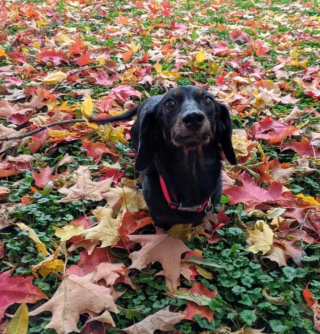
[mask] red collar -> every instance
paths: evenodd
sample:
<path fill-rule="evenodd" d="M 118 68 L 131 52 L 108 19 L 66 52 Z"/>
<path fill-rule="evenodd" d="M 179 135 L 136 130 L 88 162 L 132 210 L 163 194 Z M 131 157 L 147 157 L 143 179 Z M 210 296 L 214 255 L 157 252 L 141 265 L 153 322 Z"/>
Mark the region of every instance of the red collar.
<path fill-rule="evenodd" d="M 211 198 L 207 199 L 200 205 L 195 206 L 191 207 L 183 207 L 181 202 L 178 202 L 178 200 L 175 194 L 172 194 L 173 201 L 171 198 L 163 177 L 159 175 L 161 187 L 165 198 L 168 204 L 171 209 L 175 209 L 183 211 L 200 212 L 202 212 L 204 209 L 206 213 L 211 213 L 213 209 L 213 207 L 211 204 Z"/>

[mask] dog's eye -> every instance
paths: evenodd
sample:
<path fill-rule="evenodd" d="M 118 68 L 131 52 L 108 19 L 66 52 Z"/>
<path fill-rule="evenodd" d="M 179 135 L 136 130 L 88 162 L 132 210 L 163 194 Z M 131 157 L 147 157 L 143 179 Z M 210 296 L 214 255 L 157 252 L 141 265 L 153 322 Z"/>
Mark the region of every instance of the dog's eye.
<path fill-rule="evenodd" d="M 175 101 L 170 99 L 171 100 L 167 100 L 164 105 L 167 110 L 170 110 L 174 108 L 176 104 L 176 103 Z"/>
<path fill-rule="evenodd" d="M 207 107 L 212 107 L 214 104 L 213 100 L 209 97 L 205 97 L 203 100 L 203 104 Z"/>

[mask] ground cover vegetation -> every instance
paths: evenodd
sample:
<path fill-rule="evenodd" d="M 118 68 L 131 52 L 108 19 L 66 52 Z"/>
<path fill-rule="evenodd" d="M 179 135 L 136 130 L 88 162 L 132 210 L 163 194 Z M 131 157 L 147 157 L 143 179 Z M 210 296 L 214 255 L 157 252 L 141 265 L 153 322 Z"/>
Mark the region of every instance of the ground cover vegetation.
<path fill-rule="evenodd" d="M 63 334 L 77 332 L 84 334 L 120 333 L 231 334 L 283 333 L 316 334 L 320 329 L 320 280 L 320 197 L 319 170 L 320 162 L 319 87 L 320 4 L 316 1 L 268 0 L 205 0 L 147 1 L 36 0 L 32 1 L 2 1 L 0 9 L 0 127 L 1 147 L 0 180 L 0 333 Z M 134 153 L 131 148 L 129 131 L 133 120 L 106 125 L 98 125 L 87 121 L 91 116 L 102 117 L 121 114 L 150 96 L 161 94 L 178 85 L 194 85 L 205 88 L 231 109 L 234 126 L 233 142 L 239 165 L 233 166 L 224 161 L 223 196 L 215 214 L 206 217 L 206 222 L 197 228 L 184 226 L 165 233 L 153 226 L 139 188 L 139 177 L 134 170 Z M 49 124 L 81 118 L 86 121 L 45 127 Z M 215 228 L 211 235 L 204 230 L 209 221 Z M 41 128 L 46 129 L 28 136 L 23 134 Z"/>

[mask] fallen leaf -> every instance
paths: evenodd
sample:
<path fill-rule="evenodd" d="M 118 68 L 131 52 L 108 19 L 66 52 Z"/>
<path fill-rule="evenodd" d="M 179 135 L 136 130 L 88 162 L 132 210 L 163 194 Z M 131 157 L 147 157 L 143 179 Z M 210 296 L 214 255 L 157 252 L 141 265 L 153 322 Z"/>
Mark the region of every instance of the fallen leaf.
<path fill-rule="evenodd" d="M 39 263 L 35 265 L 31 266 L 31 271 L 33 275 L 37 278 L 39 273 L 42 277 L 46 277 L 51 273 L 56 273 L 61 272 L 61 274 L 64 270 L 64 263 L 63 261 L 58 259 L 59 251 L 60 250 L 56 250 L 53 254 L 49 256 Z"/>
<path fill-rule="evenodd" d="M 87 166 L 80 166 L 76 172 L 77 180 L 77 184 L 70 188 L 64 187 L 57 190 L 62 194 L 68 196 L 59 201 L 62 202 L 70 202 L 87 199 L 85 200 L 99 201 L 103 199 L 105 194 L 109 189 L 113 179 L 107 179 L 100 182 L 93 182 L 92 179 L 91 174 Z"/>
<path fill-rule="evenodd" d="M 89 94 L 83 103 L 82 102 L 81 108 L 81 112 L 84 119 L 88 121 L 92 116 L 93 110 L 93 103 L 90 95 Z"/>
<path fill-rule="evenodd" d="M 64 73 L 60 71 L 56 71 L 58 72 L 49 73 L 43 80 L 44 84 L 47 85 L 55 84 L 62 81 L 67 78 L 67 75 Z"/>
<path fill-rule="evenodd" d="M 285 251 L 282 247 L 275 244 L 276 245 L 273 245 L 271 250 L 267 253 L 267 255 L 262 258 L 267 258 L 271 260 L 272 261 L 276 262 L 280 265 L 278 266 L 287 266 L 287 260 L 289 257 L 290 256 L 286 255 Z"/>
<path fill-rule="evenodd" d="M 89 239 L 101 241 L 101 247 L 105 247 L 115 245 L 117 244 L 121 237 L 118 230 L 121 224 L 121 219 L 120 215 L 115 220 L 112 216 L 114 211 L 110 208 L 99 207 L 93 211 L 94 216 L 95 215 L 99 222 L 97 226 L 90 228 L 86 230 L 81 233 L 86 239 Z"/>
<path fill-rule="evenodd" d="M 273 238 L 274 234 L 269 226 L 265 222 L 261 221 L 256 221 L 256 225 L 254 230 L 248 230 L 249 235 L 248 242 L 253 245 L 245 249 L 255 254 L 261 251 L 264 255 L 272 249 L 273 242 Z"/>
<path fill-rule="evenodd" d="M 23 231 L 27 231 L 29 232 L 29 236 L 35 243 L 37 250 L 39 254 L 42 253 L 42 256 L 47 256 L 48 253 L 46 247 L 44 243 L 42 243 L 38 236 L 32 228 L 28 226 L 23 223 L 17 223 L 17 226 Z"/>
<path fill-rule="evenodd" d="M 157 330 L 166 331 L 170 331 L 174 329 L 175 324 L 179 323 L 185 316 L 180 313 L 169 312 L 169 307 L 166 308 L 159 311 L 154 314 L 147 317 L 143 320 L 127 328 L 123 329 L 126 333 L 131 334 L 153 334 Z"/>
<path fill-rule="evenodd" d="M 193 320 L 194 316 L 198 314 L 203 318 L 206 318 L 210 323 L 212 320 L 215 312 L 211 310 L 208 306 L 209 302 L 216 297 L 215 296 L 219 292 L 210 290 L 203 284 L 199 282 L 195 282 L 190 289 L 179 289 L 172 295 L 177 298 L 187 300 L 187 307 L 185 311 L 186 315 L 185 320 Z"/>
<path fill-rule="evenodd" d="M 173 238 L 165 234 L 158 230 L 160 234 L 152 235 L 131 235 L 127 237 L 131 240 L 140 243 L 143 248 L 139 251 L 134 252 L 129 255 L 132 261 L 130 268 L 135 268 L 140 270 L 146 267 L 150 263 L 157 261 L 161 263 L 163 268 L 165 279 L 166 277 L 166 283 L 170 291 L 174 292 L 180 284 L 180 280 L 179 278 L 180 274 L 181 254 L 190 250 L 181 240 Z"/>
<path fill-rule="evenodd" d="M 41 168 L 39 173 L 32 171 L 32 175 L 35 181 L 37 187 L 42 188 L 43 188 L 53 179 L 52 170 L 50 167 L 44 167 L 46 168 Z"/>
<path fill-rule="evenodd" d="M 29 316 L 28 312 L 28 308 L 25 302 L 23 302 L 19 307 L 11 320 L 9 325 L 7 331 L 8 334 L 26 334 L 28 330 Z"/>
<path fill-rule="evenodd" d="M 282 198 L 282 184 L 277 182 L 273 182 L 268 189 L 264 189 L 258 186 L 254 180 L 246 173 L 243 173 L 242 176 L 243 183 L 242 187 L 234 185 L 223 191 L 225 195 L 229 197 L 230 201 L 230 204 L 236 204 L 240 202 L 246 204 L 247 208 L 254 208 L 258 204 L 269 201 L 276 201 Z"/>
<path fill-rule="evenodd" d="M 93 250 L 91 254 L 88 254 L 88 251 L 84 250 L 80 253 L 80 259 L 77 265 L 72 265 L 66 270 L 66 274 L 69 275 L 85 276 L 88 274 L 92 273 L 99 264 L 108 261 L 106 262 L 111 262 L 115 260 L 116 258 L 111 254 L 110 253 L 107 248 L 98 248 L 98 247 Z"/>
<path fill-rule="evenodd" d="M 62 241 L 67 241 L 73 237 L 76 236 L 81 235 L 82 231 L 84 230 L 83 226 L 65 225 L 65 226 L 61 228 L 57 227 L 53 227 L 55 231 L 55 235 Z"/>
<path fill-rule="evenodd" d="M 34 316 L 46 311 L 50 311 L 52 314 L 52 320 L 46 325 L 45 329 L 51 328 L 56 330 L 58 334 L 64 334 L 74 332 L 79 332 L 77 325 L 80 315 L 89 312 L 100 313 L 101 311 L 119 313 L 111 295 L 111 289 L 91 283 L 88 278 L 71 275 L 64 279 L 50 300 L 35 310 L 30 312 L 30 316 Z M 110 314 L 110 323 L 115 326 Z"/>
<path fill-rule="evenodd" d="M 11 305 L 15 303 L 20 303 L 24 302 L 29 303 L 34 303 L 41 299 L 49 299 L 37 286 L 32 285 L 33 277 L 30 276 L 25 278 L 21 276 L 11 277 L 9 276 L 12 271 L 6 271 L 0 274 L 0 291 L 3 291 L 0 295 L 0 321 L 2 320 L 5 310 Z"/>

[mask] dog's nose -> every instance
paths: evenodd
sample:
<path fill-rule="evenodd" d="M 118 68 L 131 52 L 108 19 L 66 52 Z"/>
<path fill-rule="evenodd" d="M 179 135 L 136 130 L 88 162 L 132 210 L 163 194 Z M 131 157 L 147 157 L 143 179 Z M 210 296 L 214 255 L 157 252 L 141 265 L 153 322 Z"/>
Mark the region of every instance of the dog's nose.
<path fill-rule="evenodd" d="M 182 122 L 188 129 L 192 130 L 196 130 L 200 128 L 203 123 L 205 119 L 205 117 L 202 113 L 196 112 L 192 112 L 187 114 L 182 118 Z"/>

